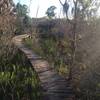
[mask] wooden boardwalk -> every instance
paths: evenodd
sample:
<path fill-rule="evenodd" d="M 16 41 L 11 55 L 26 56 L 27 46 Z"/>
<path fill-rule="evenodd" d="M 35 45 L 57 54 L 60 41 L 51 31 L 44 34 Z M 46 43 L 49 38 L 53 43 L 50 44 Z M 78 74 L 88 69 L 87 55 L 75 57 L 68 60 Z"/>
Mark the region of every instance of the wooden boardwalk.
<path fill-rule="evenodd" d="M 43 98 L 41 99 L 46 100 L 75 100 L 72 90 L 68 83 L 64 78 L 57 74 L 57 72 L 56 72 L 49 66 L 48 62 L 44 60 L 40 57 L 33 53 L 33 51 L 27 48 L 22 41 L 25 38 L 29 36 L 25 34 L 26 35 L 20 35 L 13 38 L 13 42 L 24 54 L 25 52 L 25 54 L 30 61 L 35 70 L 38 74 L 41 84 L 41 86 L 43 90 Z"/>

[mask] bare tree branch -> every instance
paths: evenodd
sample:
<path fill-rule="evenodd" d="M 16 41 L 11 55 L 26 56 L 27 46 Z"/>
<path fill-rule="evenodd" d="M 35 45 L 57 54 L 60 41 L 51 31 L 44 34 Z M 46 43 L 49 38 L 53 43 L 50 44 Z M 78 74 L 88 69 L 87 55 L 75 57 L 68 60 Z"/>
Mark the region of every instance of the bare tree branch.
<path fill-rule="evenodd" d="M 63 7 L 63 2 L 62 4 L 61 0 L 59 0 L 60 3 Z"/>

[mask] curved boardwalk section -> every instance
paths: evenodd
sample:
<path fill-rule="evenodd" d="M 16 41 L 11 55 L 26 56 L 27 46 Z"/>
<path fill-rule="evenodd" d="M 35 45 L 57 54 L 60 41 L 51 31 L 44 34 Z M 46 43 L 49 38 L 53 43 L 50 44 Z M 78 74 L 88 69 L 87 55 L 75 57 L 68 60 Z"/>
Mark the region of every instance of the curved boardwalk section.
<path fill-rule="evenodd" d="M 13 38 L 13 42 L 24 54 L 25 52 L 25 54 L 31 63 L 38 75 L 41 83 L 41 86 L 43 90 L 43 98 L 41 99 L 46 100 L 75 100 L 74 97 L 72 90 L 69 85 L 67 81 L 64 78 L 57 74 L 57 72 L 56 72 L 49 66 L 48 62 L 44 60 L 40 57 L 33 53 L 33 51 L 27 48 L 22 41 L 23 39 L 28 37 L 28 35 L 24 34 L 26 35 L 20 35 Z"/>

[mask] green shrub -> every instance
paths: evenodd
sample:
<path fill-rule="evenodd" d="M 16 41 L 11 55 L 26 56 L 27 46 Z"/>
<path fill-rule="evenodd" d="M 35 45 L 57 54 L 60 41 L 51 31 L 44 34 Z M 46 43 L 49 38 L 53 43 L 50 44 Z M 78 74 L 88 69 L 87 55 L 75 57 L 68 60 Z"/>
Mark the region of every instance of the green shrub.
<path fill-rule="evenodd" d="M 30 100 L 34 99 L 35 100 L 39 100 L 41 95 L 39 83 L 39 80 L 36 73 L 32 68 L 30 63 L 25 56 L 25 55 L 22 54 L 22 52 L 18 52 L 18 50 L 13 57 L 13 59 L 12 59 L 4 65 L 3 63 L 4 69 L 1 64 L 0 67 L 0 94 L 1 100 Z"/>

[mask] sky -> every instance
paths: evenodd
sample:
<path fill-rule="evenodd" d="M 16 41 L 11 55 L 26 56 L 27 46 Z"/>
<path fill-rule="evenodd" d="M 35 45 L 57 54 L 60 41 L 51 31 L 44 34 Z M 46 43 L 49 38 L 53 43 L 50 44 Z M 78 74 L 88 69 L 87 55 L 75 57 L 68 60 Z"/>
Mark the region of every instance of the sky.
<path fill-rule="evenodd" d="M 43 17 L 44 17 L 47 15 L 45 14 L 48 8 L 49 7 L 53 5 L 56 6 L 57 9 L 55 11 L 57 19 L 58 18 L 64 17 L 62 11 L 62 7 L 59 1 L 59 0 L 13 0 L 15 3 L 16 5 L 19 1 L 21 4 L 26 4 L 29 8 L 30 6 L 30 10 L 29 15 L 31 17 L 36 17 L 37 9 L 39 9 L 38 12 L 37 18 L 38 16 L 38 18 Z M 97 15 L 99 15 L 100 17 L 100 10 L 99 8 Z M 66 0 L 61 0 L 64 4 L 64 2 Z M 70 18 L 71 18 L 71 14 L 69 13 Z M 72 3 L 71 4 L 73 7 Z M 29 2 L 31 1 L 31 3 Z M 100 2 L 99 0 L 98 1 Z"/>
<path fill-rule="evenodd" d="M 60 2 L 59 4 L 59 0 L 31 0 L 31 5 L 30 5 L 30 0 L 14 0 L 15 4 L 16 4 L 20 1 L 21 4 L 26 4 L 29 8 L 29 4 L 30 6 L 30 11 L 29 15 L 32 17 L 36 17 L 37 9 L 39 9 L 38 12 L 37 18 L 38 17 L 42 17 L 46 16 L 45 11 L 46 13 L 47 8 L 53 5 L 57 7 L 57 9 L 55 11 L 57 17 L 59 17 L 63 16 L 62 11 L 61 13 L 62 8 Z M 64 2 L 64 0 L 61 1 Z"/>

